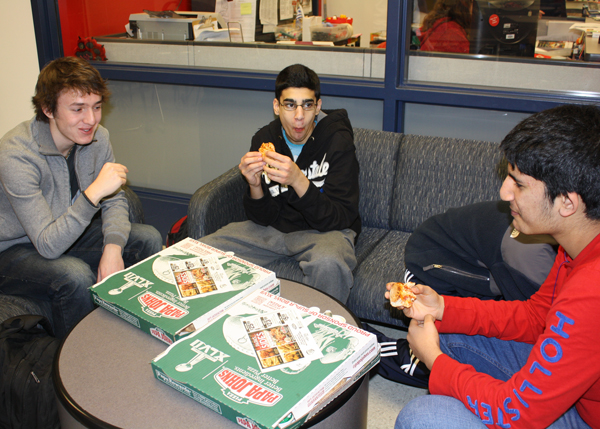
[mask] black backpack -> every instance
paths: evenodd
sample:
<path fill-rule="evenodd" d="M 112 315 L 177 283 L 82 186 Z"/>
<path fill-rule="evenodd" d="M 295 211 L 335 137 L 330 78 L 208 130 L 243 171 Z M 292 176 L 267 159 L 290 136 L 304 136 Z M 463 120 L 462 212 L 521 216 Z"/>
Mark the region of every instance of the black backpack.
<path fill-rule="evenodd" d="M 60 341 L 53 336 L 51 325 L 44 316 L 24 315 L 9 318 L 0 325 L 0 429 L 35 428 L 52 429 L 60 427 L 55 394 L 52 379 L 53 363 Z"/>
<path fill-rule="evenodd" d="M 187 220 L 188 216 L 186 215 L 174 223 L 169 230 L 167 234 L 166 241 L 166 247 L 169 247 L 178 242 L 188 237 L 188 231 Z"/>

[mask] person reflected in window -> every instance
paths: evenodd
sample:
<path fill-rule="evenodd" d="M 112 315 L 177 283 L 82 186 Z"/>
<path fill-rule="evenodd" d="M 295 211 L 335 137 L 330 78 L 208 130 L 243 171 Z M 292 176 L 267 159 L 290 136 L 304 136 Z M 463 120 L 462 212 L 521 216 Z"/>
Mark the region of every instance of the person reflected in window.
<path fill-rule="evenodd" d="M 468 30 L 471 24 L 472 0 L 438 0 L 435 4 L 432 11 L 427 14 L 423 21 L 419 36 L 421 51 L 453 52 L 458 53 L 469 53 L 469 49 Z"/>

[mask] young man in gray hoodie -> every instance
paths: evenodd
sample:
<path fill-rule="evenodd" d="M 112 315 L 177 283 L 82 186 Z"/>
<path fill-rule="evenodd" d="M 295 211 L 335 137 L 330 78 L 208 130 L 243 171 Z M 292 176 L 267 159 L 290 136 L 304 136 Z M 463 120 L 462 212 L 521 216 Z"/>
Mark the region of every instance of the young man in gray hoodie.
<path fill-rule="evenodd" d="M 0 293 L 30 297 L 51 302 L 55 334 L 61 338 L 82 318 L 94 308 L 88 288 L 98 281 L 159 251 L 162 243 L 161 235 L 152 226 L 129 223 L 128 203 L 121 188 L 126 182 L 127 168 L 115 161 L 107 130 L 100 125 L 103 104 L 109 96 L 109 91 L 99 72 L 85 61 L 74 56 L 54 60 L 44 67 L 39 76 L 33 101 L 36 113 L 34 118 L 20 124 L 0 139 Z"/>

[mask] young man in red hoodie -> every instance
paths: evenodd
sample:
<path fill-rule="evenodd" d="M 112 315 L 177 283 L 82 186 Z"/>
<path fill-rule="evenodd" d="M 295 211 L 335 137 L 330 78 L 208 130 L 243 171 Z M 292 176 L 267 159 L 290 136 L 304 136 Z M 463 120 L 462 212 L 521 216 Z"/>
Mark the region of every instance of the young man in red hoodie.
<path fill-rule="evenodd" d="M 600 427 L 600 319 L 597 314 L 600 303 L 600 107 L 565 105 L 533 115 L 516 126 L 502 142 L 501 147 L 509 163 L 509 173 L 500 190 L 501 199 L 509 202 L 515 228 L 525 234 L 550 234 L 561 246 L 548 278 L 528 301 L 482 301 L 478 299 L 441 296 L 427 286 L 419 285 L 412 287 L 418 299 L 403 312 L 411 319 L 407 340 L 413 353 L 428 369 L 414 372 L 422 379 L 428 378 L 429 393 L 412 401 L 399 413 L 395 428 L 466 428 L 477 427 L 520 428 L 577 428 Z"/>

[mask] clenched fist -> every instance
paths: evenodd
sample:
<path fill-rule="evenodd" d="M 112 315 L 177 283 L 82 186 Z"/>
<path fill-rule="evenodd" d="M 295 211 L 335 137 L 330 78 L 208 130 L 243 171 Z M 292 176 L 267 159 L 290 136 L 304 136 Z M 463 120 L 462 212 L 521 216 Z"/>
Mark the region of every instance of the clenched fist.
<path fill-rule="evenodd" d="M 123 165 L 116 163 L 106 163 L 102 168 L 97 178 L 85 191 L 86 196 L 94 205 L 98 205 L 101 199 L 116 192 L 121 186 L 125 185 L 127 178 L 128 169 Z"/>

